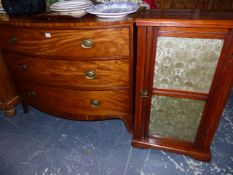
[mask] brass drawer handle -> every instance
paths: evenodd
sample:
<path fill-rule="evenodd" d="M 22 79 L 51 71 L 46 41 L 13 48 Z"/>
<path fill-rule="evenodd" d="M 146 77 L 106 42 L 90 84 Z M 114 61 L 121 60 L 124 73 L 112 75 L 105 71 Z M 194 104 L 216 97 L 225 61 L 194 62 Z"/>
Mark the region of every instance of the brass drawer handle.
<path fill-rule="evenodd" d="M 95 79 L 96 75 L 95 71 L 93 70 L 88 70 L 83 74 L 85 74 L 85 78 L 88 79 Z"/>
<path fill-rule="evenodd" d="M 13 45 L 17 44 L 17 38 L 14 36 L 10 36 L 8 39 L 8 43 Z"/>
<path fill-rule="evenodd" d="M 92 99 L 91 101 L 90 99 L 90 105 L 93 107 L 99 107 L 101 105 L 100 101 L 96 99 Z"/>
<path fill-rule="evenodd" d="M 94 46 L 94 42 L 90 39 L 85 39 L 81 41 L 81 45 L 83 48 L 87 48 L 88 49 L 93 47 Z"/>
<path fill-rule="evenodd" d="M 18 64 L 18 68 L 21 72 L 22 70 L 22 72 L 27 70 L 27 65 L 25 64 L 20 64 L 19 66 Z"/>
<path fill-rule="evenodd" d="M 30 97 L 36 97 L 37 96 L 36 92 L 32 91 L 30 91 L 26 94 Z"/>

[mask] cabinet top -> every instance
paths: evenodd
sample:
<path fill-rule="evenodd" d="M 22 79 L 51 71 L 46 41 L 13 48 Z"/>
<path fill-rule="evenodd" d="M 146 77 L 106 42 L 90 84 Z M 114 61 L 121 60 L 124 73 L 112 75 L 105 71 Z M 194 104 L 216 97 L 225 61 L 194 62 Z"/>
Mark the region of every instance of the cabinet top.
<path fill-rule="evenodd" d="M 233 11 L 216 11 L 218 10 L 212 11 L 202 10 L 176 9 L 158 9 L 154 10 L 148 10 L 140 14 L 140 15 L 136 20 L 136 25 L 139 26 L 168 26 L 187 27 L 195 27 L 226 28 L 233 28 Z"/>

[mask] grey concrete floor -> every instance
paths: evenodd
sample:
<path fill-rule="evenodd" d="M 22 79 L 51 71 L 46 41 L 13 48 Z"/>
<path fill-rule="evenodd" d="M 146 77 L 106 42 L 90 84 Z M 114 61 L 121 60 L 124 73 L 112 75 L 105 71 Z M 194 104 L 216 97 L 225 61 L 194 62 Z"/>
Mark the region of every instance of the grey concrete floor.
<path fill-rule="evenodd" d="M 31 107 L 29 113 L 24 114 L 21 105 L 17 106 L 17 115 L 13 118 L 6 118 L 0 112 L 0 175 L 203 175 L 233 175 L 233 92 L 223 113 L 222 119 L 212 145 L 212 150 L 213 158 L 210 163 L 206 163 L 194 160 L 185 156 L 156 150 L 146 149 L 140 149 L 131 147 L 131 136 L 127 131 L 122 121 L 118 120 L 112 120 L 85 122 L 61 119 L 41 112 Z"/>

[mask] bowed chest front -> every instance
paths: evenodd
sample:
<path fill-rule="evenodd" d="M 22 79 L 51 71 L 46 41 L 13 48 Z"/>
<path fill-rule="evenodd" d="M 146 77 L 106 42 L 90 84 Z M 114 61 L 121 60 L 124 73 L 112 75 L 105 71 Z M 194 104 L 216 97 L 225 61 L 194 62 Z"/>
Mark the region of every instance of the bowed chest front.
<path fill-rule="evenodd" d="M 26 109 L 26 105 L 32 105 L 45 112 L 67 118 L 83 120 L 97 120 L 111 118 L 119 118 L 123 120 L 129 131 L 132 131 L 133 121 L 133 110 L 132 106 L 133 90 L 133 42 L 134 16 L 130 16 L 119 20 L 110 20 L 96 18 L 95 16 L 89 15 L 79 19 L 63 16 L 48 16 L 50 15 L 31 18 L 15 19 L 0 22 L 0 43 L 2 56 L 1 60 L 10 74 L 16 90 L 12 90 L 16 97 L 18 96 Z"/>
<path fill-rule="evenodd" d="M 148 11 L 141 15 L 136 21 L 138 28 L 138 42 L 136 77 L 135 130 L 132 144 L 139 147 L 154 148 L 171 151 L 188 155 L 200 160 L 208 161 L 211 159 L 210 146 L 224 107 L 231 89 L 233 74 L 233 12 L 206 12 L 191 10 L 157 10 L 155 11 Z"/>

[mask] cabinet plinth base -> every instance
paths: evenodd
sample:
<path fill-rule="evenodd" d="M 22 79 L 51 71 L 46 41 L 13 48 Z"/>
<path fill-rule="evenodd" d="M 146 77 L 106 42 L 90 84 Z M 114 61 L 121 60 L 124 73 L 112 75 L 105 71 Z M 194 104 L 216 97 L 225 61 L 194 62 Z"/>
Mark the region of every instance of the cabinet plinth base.
<path fill-rule="evenodd" d="M 194 147 L 188 146 L 184 146 L 180 147 L 178 146 L 170 146 L 163 144 L 165 145 L 158 143 L 154 142 L 154 143 L 148 140 L 144 139 L 137 139 L 133 138 L 132 141 L 132 146 L 139 148 L 145 148 L 158 149 L 163 151 L 167 151 L 179 154 L 183 154 L 187 156 L 189 156 L 194 159 L 206 162 L 208 162 L 212 159 L 211 152 L 210 150 L 206 151 L 200 150 Z"/>

